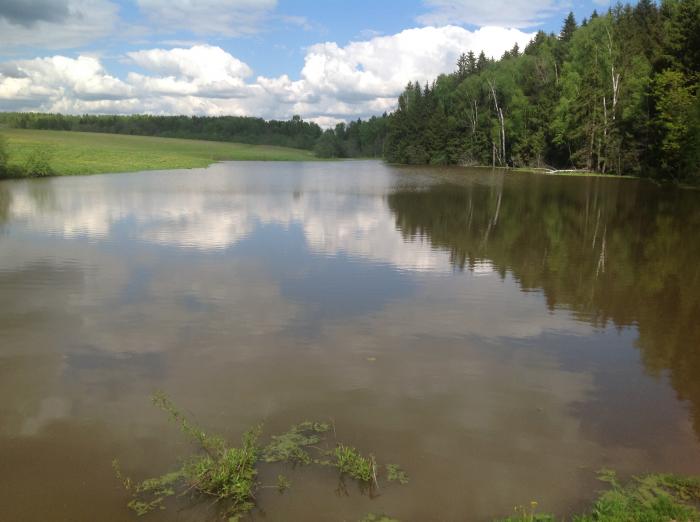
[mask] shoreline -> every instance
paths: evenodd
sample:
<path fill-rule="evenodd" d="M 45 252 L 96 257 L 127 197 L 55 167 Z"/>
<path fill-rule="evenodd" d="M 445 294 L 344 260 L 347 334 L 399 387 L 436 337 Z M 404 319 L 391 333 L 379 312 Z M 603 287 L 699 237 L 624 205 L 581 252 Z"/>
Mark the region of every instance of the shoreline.
<path fill-rule="evenodd" d="M 496 167 L 485 165 L 475 165 L 473 166 L 459 165 L 468 168 L 475 168 L 497 170 L 502 170 L 507 172 L 539 174 L 548 176 L 591 177 L 623 179 L 645 179 L 638 176 L 603 173 L 592 171 L 583 170 L 555 169 L 551 169 L 540 167 Z"/>

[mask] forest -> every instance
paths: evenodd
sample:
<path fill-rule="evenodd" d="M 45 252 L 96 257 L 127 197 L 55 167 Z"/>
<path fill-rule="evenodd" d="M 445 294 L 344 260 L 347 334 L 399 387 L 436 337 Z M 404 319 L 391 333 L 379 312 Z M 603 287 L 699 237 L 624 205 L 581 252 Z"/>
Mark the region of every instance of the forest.
<path fill-rule="evenodd" d="M 202 116 L 118 115 L 72 115 L 37 113 L 9 113 L 0 113 L 0 123 L 14 128 L 44 130 L 58 130 L 122 134 L 234 142 L 258 145 L 272 145 L 312 150 L 323 131 L 316 123 L 303 121 L 298 115 L 286 121 L 268 120 L 252 117 L 226 116 L 212 117 Z"/>
<path fill-rule="evenodd" d="M 515 46 L 496 61 L 470 52 L 459 57 L 455 73 L 438 77 L 430 84 L 409 83 L 398 99 L 398 108 L 389 116 L 383 155 L 389 162 L 415 164 L 449 164 L 578 169 L 602 173 L 633 175 L 680 181 L 697 180 L 700 157 L 700 101 L 698 97 L 700 62 L 700 0 L 664 0 L 658 5 L 650 0 L 640 0 L 635 6 L 619 4 L 601 16 L 595 12 L 579 24 L 570 13 L 558 35 L 541 32 L 522 50 Z"/>

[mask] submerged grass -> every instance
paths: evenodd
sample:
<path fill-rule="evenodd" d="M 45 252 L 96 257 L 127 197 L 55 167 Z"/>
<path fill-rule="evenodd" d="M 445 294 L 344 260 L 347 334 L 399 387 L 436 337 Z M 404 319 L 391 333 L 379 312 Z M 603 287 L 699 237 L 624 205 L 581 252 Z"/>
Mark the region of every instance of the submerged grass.
<path fill-rule="evenodd" d="M 256 426 L 243 435 L 240 447 L 228 446 L 220 436 L 208 434 L 193 424 L 177 410 L 165 395 L 159 393 L 153 396 L 153 403 L 168 414 L 172 420 L 178 423 L 182 432 L 199 445 L 202 452 L 186 459 L 180 469 L 160 476 L 135 483 L 122 475 L 118 461 L 113 461 L 113 466 L 117 476 L 132 495 L 128 505 L 138 516 L 144 515 L 156 509 L 165 509 L 164 501 L 178 492 L 186 493 L 192 491 L 203 497 L 209 497 L 226 505 L 226 513 L 231 516 L 250 511 L 254 507 L 255 493 L 258 487 L 257 474 L 257 464 L 260 452 L 259 440 L 261 428 Z"/>
<path fill-rule="evenodd" d="M 311 464 L 314 460 L 308 450 L 321 442 L 323 434 L 329 431 L 331 424 L 305 421 L 305 422 L 293 426 L 284 434 L 271 436 L 271 442 L 263 449 L 263 457 L 264 461 L 269 463 L 276 462 L 287 462 L 295 464 Z"/>
<path fill-rule="evenodd" d="M 357 522 L 399 522 L 398 520 L 390 517 L 386 515 L 382 514 L 369 513 Z"/>
<path fill-rule="evenodd" d="M 700 480 L 691 478 L 684 478 L 671 475 L 660 474 L 637 477 L 624 486 L 619 482 L 615 473 L 609 470 L 601 472 L 600 479 L 610 484 L 610 489 L 604 492 L 595 503 L 590 513 L 574 517 L 574 522 L 618 522 L 631 520 L 637 522 L 671 521 L 684 522 L 700 522 L 700 511 L 696 508 L 700 498 Z"/>
<path fill-rule="evenodd" d="M 339 443 L 331 453 L 333 459 L 332 464 L 343 474 L 345 474 L 361 482 L 368 483 L 377 482 L 376 475 L 376 463 L 374 455 L 364 456 L 356 449 Z"/>
<path fill-rule="evenodd" d="M 386 467 L 387 476 L 387 480 L 391 482 L 397 482 L 403 485 L 408 484 L 409 480 L 408 476 L 405 471 L 401 469 L 399 465 L 393 464 L 388 464 L 384 467 Z"/>
<path fill-rule="evenodd" d="M 6 137 L 9 160 L 9 174 L 16 177 L 28 172 L 29 167 L 36 168 L 36 158 L 46 159 L 41 164 L 40 175 L 74 175 L 149 170 L 205 167 L 217 161 L 232 160 L 297 161 L 319 160 L 311 151 L 284 147 L 170 138 L 62 131 L 15 129 L 0 129 L 0 134 Z"/>
<path fill-rule="evenodd" d="M 336 468 L 342 477 L 349 476 L 366 487 L 379 486 L 376 461 L 373 455 L 366 457 L 353 447 L 338 442 L 331 450 L 320 446 L 331 426 L 327 423 L 306 421 L 293 426 L 285 433 L 272 436 L 266 446 L 260 446 L 261 426 L 255 427 L 244 434 L 239 446 L 229 446 L 221 436 L 208 433 L 188 420 L 163 393 L 157 393 L 152 398 L 154 405 L 168 414 L 186 436 L 196 443 L 200 451 L 186 459 L 179 469 L 157 477 L 135 482 L 124 476 L 117 460 L 113 461 L 114 472 L 131 496 L 127 506 L 140 516 L 155 510 L 165 509 L 165 502 L 169 497 L 191 493 L 201 498 L 210 498 L 223 507 L 225 515 L 232 521 L 256 507 L 256 493 L 260 487 L 276 488 L 281 494 L 291 487 L 291 482 L 283 475 L 278 475 L 276 486 L 262 486 L 258 480 L 258 468 L 261 464 L 282 462 L 294 465 L 315 465 Z M 387 480 L 405 484 L 408 480 L 406 474 L 396 465 L 387 465 Z"/>
<path fill-rule="evenodd" d="M 683 477 L 667 474 L 652 474 L 636 477 L 624 485 L 619 481 L 614 471 L 604 469 L 599 475 L 600 480 L 609 484 L 609 489 L 601 493 L 589 512 L 571 517 L 571 522 L 700 522 L 700 512 L 698 508 L 700 501 L 700 479 Z M 519 506 L 515 508 L 516 514 L 499 522 L 552 522 L 565 519 L 558 519 L 552 515 L 535 513 L 537 503 L 533 502 L 529 508 Z"/>
<path fill-rule="evenodd" d="M 332 426 L 328 423 L 307 421 L 291 426 L 287 432 L 271 436 L 266 446 L 260 444 L 262 430 L 259 425 L 246 432 L 238 446 L 231 446 L 220 436 L 208 433 L 189 421 L 163 393 L 153 395 L 153 403 L 178 424 L 182 432 L 198 446 L 199 452 L 185 459 L 180 468 L 160 476 L 136 482 L 124 476 L 117 461 L 113 462 L 115 474 L 131 496 L 127 506 L 139 516 L 165 508 L 168 497 L 190 494 L 196 498 L 209 498 L 222 507 L 224 515 L 235 521 L 256 507 L 256 494 L 260 488 L 276 488 L 281 494 L 292 486 L 287 476 L 279 474 L 275 485 L 263 486 L 258 479 L 258 468 L 263 464 L 286 463 L 291 465 L 333 467 L 344 477 L 354 479 L 364 488 L 379 488 L 378 466 L 374 454 L 364 455 L 354 447 L 340 442 L 330 445 L 327 436 Z M 517 506 L 513 515 L 498 522 L 551 522 L 567 520 L 574 522 L 700 522 L 700 479 L 664 474 L 652 474 L 636 477 L 623 484 L 612 470 L 602 470 L 598 479 L 608 484 L 588 512 L 565 519 L 537 512 L 538 504 L 534 501 L 527 506 Z M 397 464 L 386 464 L 384 476 L 387 482 L 409 483 L 408 475 Z M 386 515 L 369 513 L 361 522 L 399 522 Z"/>

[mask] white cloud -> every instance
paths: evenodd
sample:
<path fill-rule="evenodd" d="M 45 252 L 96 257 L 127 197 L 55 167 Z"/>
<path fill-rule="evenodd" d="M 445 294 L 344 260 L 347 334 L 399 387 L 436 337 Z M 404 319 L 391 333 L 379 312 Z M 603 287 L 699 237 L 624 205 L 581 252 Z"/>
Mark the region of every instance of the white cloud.
<path fill-rule="evenodd" d="M 176 48 L 168 50 L 160 49 L 145 50 L 128 53 L 129 58 L 139 66 L 150 71 L 162 74 L 182 77 L 192 80 L 201 80 L 209 82 L 221 81 L 231 77 L 248 77 L 252 72 L 248 65 L 240 61 L 219 47 L 204 45 L 196 45 L 189 48 Z"/>
<path fill-rule="evenodd" d="M 166 31 L 182 29 L 201 34 L 219 34 L 227 36 L 237 36 L 251 34 L 258 32 L 262 23 L 276 7 L 277 0 L 137 0 L 140 10 L 149 17 L 156 28 Z"/>
<path fill-rule="evenodd" d="M 100 101 L 108 103 L 115 100 L 130 97 L 133 93 L 132 87 L 115 77 L 107 74 L 96 57 L 81 56 L 76 59 L 60 56 L 18 61 L 5 64 L 4 72 L 0 72 L 0 100 L 22 100 L 30 107 L 35 106 L 49 108 L 51 103 L 63 99 L 71 99 L 77 101 Z"/>
<path fill-rule="evenodd" d="M 516 42 L 523 48 L 534 35 L 514 29 L 487 26 L 473 32 L 457 26 L 411 28 L 393 35 L 375 37 L 365 41 L 352 42 L 342 47 L 332 41 L 308 47 L 300 80 L 291 80 L 287 75 L 276 78 L 258 78 L 257 82 L 277 104 L 285 115 L 297 113 L 327 124 L 392 110 L 400 93 L 408 81 L 431 82 L 438 74 L 451 72 L 460 53 L 472 50 L 478 53 L 483 49 L 488 56 L 499 56 Z"/>
<path fill-rule="evenodd" d="M 245 97 L 249 89 L 243 80 L 253 72 L 249 66 L 218 47 L 206 45 L 197 45 L 190 48 L 154 49 L 128 53 L 129 58 L 137 65 L 161 76 L 151 77 L 135 73 L 129 73 L 128 78 L 129 82 L 138 87 L 141 92 L 155 94 L 198 96 L 210 98 L 232 98 Z"/>
<path fill-rule="evenodd" d="M 400 93 L 408 81 L 430 82 L 439 74 L 452 71 L 458 55 L 469 50 L 484 51 L 490 56 L 499 56 L 516 42 L 523 48 L 533 35 L 516 29 L 486 27 L 473 31 L 454 26 L 409 29 L 390 36 L 381 36 L 340 46 L 332 41 L 313 45 L 306 50 L 305 62 L 297 80 L 288 76 L 251 78 L 252 70 L 248 65 L 216 45 L 195 45 L 189 48 L 151 49 L 128 53 L 123 63 L 132 69 L 123 80 L 109 75 L 97 57 L 80 56 L 76 59 L 59 56 L 0 64 L 0 108 L 53 111 L 72 113 L 132 113 L 143 112 L 159 114 L 249 115 L 270 118 L 287 118 L 296 113 L 325 125 L 392 110 Z"/>
<path fill-rule="evenodd" d="M 499 56 L 516 42 L 523 46 L 534 36 L 517 30 L 497 27 L 485 27 L 473 32 L 457 26 L 411 28 L 390 36 L 378 36 L 366 41 L 352 42 L 343 48 L 332 42 L 319 44 L 309 47 L 301 76 L 319 92 L 331 95 L 342 101 L 351 102 L 381 98 L 395 98 L 409 80 L 425 81 L 434 79 L 437 75 L 454 70 L 456 60 L 460 53 L 470 50 L 477 52 L 484 50 L 488 55 Z"/>
<path fill-rule="evenodd" d="M 0 6 L 0 54 L 13 48 L 28 47 L 39 47 L 53 49 L 72 48 L 103 37 L 111 33 L 118 20 L 118 6 L 107 0 L 55 0 L 51 2 L 33 0 L 25 2 L 11 1 Z M 12 16 L 2 8 L 15 4 L 23 10 L 13 9 Z M 49 16 L 46 11 L 50 2 L 53 15 Z"/>
<path fill-rule="evenodd" d="M 466 24 L 478 26 L 484 26 L 493 25 L 518 28 L 531 27 L 554 14 L 561 13 L 569 7 L 569 3 L 565 0 L 497 0 L 486 2 L 479 0 L 424 0 L 424 4 L 428 9 L 427 13 L 418 17 L 418 21 L 429 25 L 456 24 Z"/>

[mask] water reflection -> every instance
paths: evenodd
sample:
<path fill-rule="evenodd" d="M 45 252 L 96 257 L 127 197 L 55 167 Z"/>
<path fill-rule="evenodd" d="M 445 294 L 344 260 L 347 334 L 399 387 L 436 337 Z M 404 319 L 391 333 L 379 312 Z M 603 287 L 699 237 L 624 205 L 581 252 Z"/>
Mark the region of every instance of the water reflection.
<path fill-rule="evenodd" d="M 131 180 L 119 179 L 116 192 L 98 181 L 77 191 L 70 190 L 71 180 L 61 180 L 59 193 L 52 192 L 51 181 L 18 186 L 14 191 L 10 217 L 30 229 L 50 232 L 64 237 L 117 238 L 127 228 L 128 238 L 165 245 L 203 250 L 219 250 L 229 248 L 249 236 L 259 225 L 277 225 L 287 228 L 298 223 L 302 226 L 305 240 L 314 252 L 335 255 L 342 252 L 412 270 L 449 269 L 444 255 L 437 254 L 420 241 L 407 243 L 396 232 L 390 212 L 381 196 L 387 189 L 390 173 L 358 163 L 345 170 L 353 170 L 353 182 L 328 176 L 328 166 L 309 164 L 302 169 L 279 165 L 250 164 L 243 178 L 230 177 L 230 165 L 218 165 L 206 170 L 206 179 L 195 176 L 179 177 L 174 173 L 152 174 L 137 182 L 139 191 L 128 191 Z M 290 177 L 282 188 L 275 179 L 281 175 Z"/>
<path fill-rule="evenodd" d="M 0 184 L 0 306 L 0 465 L 39 454 L 49 458 L 46 476 L 62 484 L 64 520 L 86 520 L 85 495 L 104 520 L 125 520 L 124 499 L 109 474 L 109 460 L 120 457 L 127 472 L 140 476 L 165 469 L 184 448 L 175 430 L 149 406 L 147 396 L 162 388 L 203 424 L 233 438 L 262 419 L 272 432 L 305 418 L 332 418 L 347 441 L 406 467 L 414 476 L 409 487 L 387 489 L 375 500 L 354 493 L 339 499 L 323 474 L 291 469 L 294 494 L 261 493 L 268 519 L 359 519 L 369 511 L 383 511 L 405 520 L 488 518 L 509 513 L 514 505 L 536 498 L 548 509 L 561 512 L 597 488 L 592 473 L 603 465 L 634 473 L 646 470 L 700 471 L 697 439 L 681 398 L 700 405 L 697 386 L 698 289 L 697 196 L 686 192 L 665 192 L 637 182 L 516 176 L 458 170 L 394 169 L 373 161 L 323 164 L 224 164 L 200 170 L 87 177 Z M 28 501 L 49 485 L 27 473 L 8 482 L 0 472 L 0 505 L 10 506 L 9 519 L 44 520 L 58 497 L 42 502 Z M 176 514 L 182 520 L 203 520 L 196 508 Z"/>
<path fill-rule="evenodd" d="M 694 191 L 660 189 L 644 182 L 588 178 L 574 180 L 515 176 L 499 186 L 488 187 L 475 183 L 433 185 L 422 191 L 399 191 L 388 196 L 389 206 L 396 215 L 396 223 L 406 237 L 428 237 L 433 245 L 449 251 L 452 263 L 461 269 L 477 269 L 487 259 L 501 275 L 512 274 L 523 291 L 543 290 L 549 310 L 562 307 L 573 311 L 578 318 L 599 327 L 611 323 L 618 327 L 636 326 L 639 335 L 636 343 L 647 371 L 657 377 L 667 370 L 678 397 L 691 401 L 696 431 L 700 433 L 700 249 L 697 233 L 700 222 L 700 194 Z"/>

